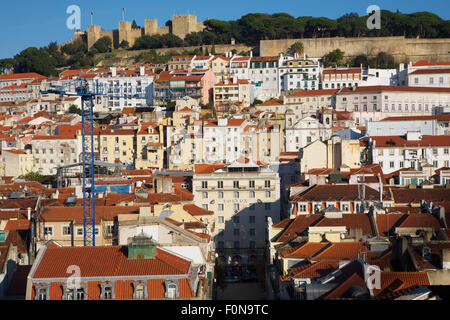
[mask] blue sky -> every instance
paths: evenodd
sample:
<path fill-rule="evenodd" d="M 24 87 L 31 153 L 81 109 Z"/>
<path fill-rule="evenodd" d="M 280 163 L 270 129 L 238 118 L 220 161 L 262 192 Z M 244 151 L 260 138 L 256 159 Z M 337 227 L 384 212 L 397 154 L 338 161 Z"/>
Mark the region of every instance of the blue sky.
<path fill-rule="evenodd" d="M 318 1 L 304 0 L 286 0 L 282 1 L 250 0 L 208 0 L 129 0 L 125 1 L 107 0 L 44 0 L 36 1 L 26 0 L 24 1 L 2 1 L 1 7 L 2 15 L 0 22 L 0 58 L 12 57 L 17 53 L 30 46 L 41 47 L 46 45 L 51 41 L 64 42 L 70 40 L 73 36 L 73 31 L 66 28 L 66 21 L 69 15 L 65 12 L 68 6 L 74 4 L 81 8 L 81 26 L 84 31 L 90 22 L 90 12 L 94 10 L 94 24 L 99 24 L 105 29 L 118 29 L 118 22 L 122 17 L 122 7 L 126 8 L 126 20 L 136 20 L 138 24 L 142 26 L 145 18 L 157 18 L 160 26 L 164 25 L 167 20 L 171 19 L 172 14 L 191 13 L 197 15 L 200 22 L 208 18 L 224 20 L 235 20 L 248 13 L 269 13 L 286 12 L 296 17 L 301 16 L 322 16 L 335 19 L 348 12 L 356 12 L 360 15 L 366 15 L 366 8 L 370 5 L 377 5 L 382 9 L 393 11 L 398 9 L 404 13 L 409 13 L 421 11 L 431 11 L 446 20 L 450 19 L 450 7 L 447 0 L 372 0 L 368 1 L 364 0 L 322 0 Z"/>

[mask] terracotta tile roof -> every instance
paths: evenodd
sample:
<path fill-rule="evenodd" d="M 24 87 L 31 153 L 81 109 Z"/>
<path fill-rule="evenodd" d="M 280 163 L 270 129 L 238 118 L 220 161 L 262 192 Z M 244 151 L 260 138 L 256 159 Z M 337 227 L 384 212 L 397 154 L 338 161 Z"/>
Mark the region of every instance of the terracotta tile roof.
<path fill-rule="evenodd" d="M 334 260 L 324 260 L 320 261 L 294 268 L 289 269 L 289 275 L 294 278 L 318 278 L 323 277 L 334 271 L 334 270 L 338 268 L 338 260 L 332 261 Z"/>
<path fill-rule="evenodd" d="M 285 258 L 305 259 L 309 259 L 321 252 L 332 245 L 330 242 L 322 242 L 318 243 L 312 242 L 307 242 L 298 248 L 295 248 L 286 252 L 283 252 L 282 256 Z"/>
<path fill-rule="evenodd" d="M 30 222 L 29 220 L 21 219 L 19 220 L 9 220 L 6 225 L 4 229 L 5 230 L 29 230 L 30 226 Z"/>
<path fill-rule="evenodd" d="M 349 289 L 354 286 L 360 286 L 365 287 L 365 282 L 363 278 L 358 274 L 354 273 L 344 281 L 337 286 L 328 293 L 324 295 L 321 299 L 326 300 L 345 298 L 351 298 L 347 295 L 349 295 Z"/>
<path fill-rule="evenodd" d="M 277 238 L 272 241 L 277 242 L 287 242 L 294 239 L 298 236 L 302 234 L 307 231 L 308 227 L 314 225 L 324 217 L 323 215 L 319 214 L 315 214 L 311 215 L 300 215 L 295 218 Z"/>
<path fill-rule="evenodd" d="M 380 236 L 392 235 L 395 230 L 395 228 L 399 226 L 403 220 L 407 217 L 403 214 L 390 213 L 388 214 L 377 214 L 376 217 L 376 222 L 378 230 Z"/>
<path fill-rule="evenodd" d="M 450 73 L 450 68 L 446 68 L 438 69 L 432 68 L 434 69 L 422 69 L 416 70 L 410 73 L 409 74 L 409 75 L 424 74 L 435 74 Z"/>
<path fill-rule="evenodd" d="M 362 72 L 361 68 L 346 68 L 344 69 L 324 69 L 322 73 L 325 74 L 347 74 L 351 73 L 352 74 L 357 73 L 361 73 Z"/>
<path fill-rule="evenodd" d="M 183 206 L 183 209 L 191 215 L 193 216 L 197 216 L 210 215 L 214 214 L 214 211 L 204 209 L 204 208 L 199 207 L 194 204 L 187 204 Z"/>
<path fill-rule="evenodd" d="M 49 222 L 66 221 L 70 221 L 74 220 L 76 224 L 83 224 L 83 206 L 66 207 L 68 206 L 50 206 L 42 209 L 40 217 L 41 221 Z M 98 224 L 102 220 L 112 221 L 117 215 L 122 214 L 135 214 L 139 213 L 139 206 L 95 206 L 95 223 Z"/>
<path fill-rule="evenodd" d="M 426 272 L 382 272 L 381 274 L 380 289 L 373 289 L 373 293 L 376 298 L 391 293 L 408 288 L 414 286 L 430 285 L 430 281 Z"/>
<path fill-rule="evenodd" d="M 325 248 L 321 252 L 317 254 L 312 257 L 313 260 L 325 260 L 323 259 L 330 260 L 328 259 L 335 260 L 352 260 L 358 258 L 358 254 L 369 251 L 369 248 L 365 246 L 364 242 L 336 242 Z"/>
<path fill-rule="evenodd" d="M 251 61 L 278 61 L 280 58 L 277 56 L 260 56 L 258 57 L 253 57 L 252 56 Z"/>
<path fill-rule="evenodd" d="M 194 167 L 194 173 L 197 174 L 208 174 L 212 173 L 217 170 L 226 166 L 226 164 L 195 164 Z"/>
<path fill-rule="evenodd" d="M 421 140 L 407 140 L 405 136 L 371 136 L 372 141 L 374 141 L 376 148 L 393 148 L 418 147 L 422 146 L 426 147 L 435 146 L 450 146 L 450 140 L 448 135 L 438 135 L 434 136 L 430 135 L 423 135 Z"/>
<path fill-rule="evenodd" d="M 283 229 L 287 227 L 290 223 L 294 221 L 294 219 L 291 219 L 288 218 L 284 219 L 279 222 L 272 225 L 272 228 L 281 228 Z"/>
<path fill-rule="evenodd" d="M 0 81 L 10 80 L 25 79 L 44 79 L 48 78 L 44 76 L 36 73 L 14 73 L 12 74 L 0 75 Z"/>
<path fill-rule="evenodd" d="M 402 221 L 399 227 L 406 228 L 411 228 L 428 227 L 432 228 L 436 231 L 438 231 L 441 227 L 441 225 L 439 221 L 434 215 L 422 213 L 412 213 L 406 215 L 406 219 Z"/>
<path fill-rule="evenodd" d="M 256 105 L 256 107 L 263 106 L 276 106 L 283 105 L 283 101 L 280 99 L 271 99 L 269 100 L 264 102 L 260 104 Z"/>
<path fill-rule="evenodd" d="M 68 278 L 67 267 L 71 265 L 78 265 L 82 271 L 82 277 L 108 277 L 150 275 L 182 275 L 188 272 L 190 265 L 189 261 L 174 255 L 158 247 L 155 259 L 127 260 L 128 250 L 126 246 L 97 246 L 95 247 L 59 247 L 47 248 L 33 276 L 33 279 L 58 278 Z"/>
<path fill-rule="evenodd" d="M 16 150 L 10 149 L 8 150 L 3 150 L 3 152 L 6 152 L 16 154 L 28 154 L 25 151 L 21 150 Z"/>
<path fill-rule="evenodd" d="M 361 229 L 364 236 L 365 235 L 369 235 L 373 236 L 373 232 L 371 226 L 370 220 L 368 215 L 364 214 L 342 214 L 342 218 L 329 218 L 325 217 L 316 223 L 315 226 L 343 226 L 347 227 L 347 230 L 352 229 Z"/>
<path fill-rule="evenodd" d="M 191 192 L 185 189 L 179 188 L 176 193 L 149 193 L 148 196 L 147 200 L 151 203 L 153 204 L 157 203 L 184 202 L 193 200 L 194 196 Z"/>
<path fill-rule="evenodd" d="M 450 62 L 429 62 L 426 60 L 420 60 L 416 62 L 411 65 L 416 67 L 419 66 L 450 66 Z"/>
<path fill-rule="evenodd" d="M 292 196 L 290 200 L 298 202 L 307 201 L 323 201 L 321 202 L 330 201 L 359 201 L 358 185 L 354 184 L 342 185 L 334 184 L 336 185 L 316 185 L 300 194 Z M 365 194 L 366 200 L 379 200 L 379 192 L 375 190 L 370 187 L 366 186 L 365 190 Z"/>
<path fill-rule="evenodd" d="M 450 189 L 442 188 L 423 189 L 423 188 L 410 189 L 404 188 L 389 188 L 392 194 L 392 198 L 396 204 L 401 204 L 420 203 L 421 200 L 436 202 L 448 201 L 450 198 Z"/>
<path fill-rule="evenodd" d="M 387 86 L 379 85 L 377 86 L 359 86 L 355 88 L 353 87 L 345 87 L 341 89 L 340 94 L 350 93 L 369 92 L 427 92 L 446 93 L 450 93 L 450 88 L 430 87 L 421 87 L 399 86 Z"/>

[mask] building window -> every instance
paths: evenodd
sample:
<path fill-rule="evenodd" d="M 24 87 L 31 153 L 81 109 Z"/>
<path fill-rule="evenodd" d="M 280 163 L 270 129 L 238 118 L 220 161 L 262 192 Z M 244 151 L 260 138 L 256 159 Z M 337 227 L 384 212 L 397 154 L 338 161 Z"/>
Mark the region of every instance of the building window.
<path fill-rule="evenodd" d="M 266 188 L 270 188 L 271 182 L 270 184 L 270 180 L 265 180 L 265 186 Z"/>
<path fill-rule="evenodd" d="M 233 229 L 233 235 L 235 236 L 239 236 L 240 232 L 240 229 L 236 228 L 237 229 Z"/>
<path fill-rule="evenodd" d="M 71 227 L 70 225 L 68 226 L 63 226 L 62 233 L 64 235 L 70 235 L 71 233 Z"/>
<path fill-rule="evenodd" d="M 218 223 L 223 224 L 224 222 L 224 216 L 218 216 Z"/>
<path fill-rule="evenodd" d="M 249 182 L 249 186 L 250 188 L 254 188 L 255 186 L 255 181 L 254 180 L 250 180 Z"/>
<path fill-rule="evenodd" d="M 271 204 L 269 203 L 265 203 L 265 210 L 271 210 Z"/>
<path fill-rule="evenodd" d="M 166 287 L 165 293 L 165 297 L 171 299 L 177 298 L 179 297 L 178 286 L 176 282 L 171 280 L 172 281 L 166 281 L 165 284 L 165 289 Z"/>
<path fill-rule="evenodd" d="M 48 235 L 51 236 L 53 235 L 53 226 L 44 226 L 43 233 L 44 231 L 44 236 Z"/>
<path fill-rule="evenodd" d="M 239 211 L 239 204 L 238 203 L 234 203 L 233 206 L 233 210 L 235 211 Z"/>
<path fill-rule="evenodd" d="M 224 197 L 224 193 L 222 192 L 218 192 L 218 198 L 223 198 Z"/>
<path fill-rule="evenodd" d="M 208 192 L 202 192 L 202 198 L 205 198 L 203 199 L 208 198 Z"/>
<path fill-rule="evenodd" d="M 223 211 L 224 209 L 224 204 L 218 204 L 218 211 Z"/>
<path fill-rule="evenodd" d="M 208 182 L 206 181 L 202 181 L 202 188 L 205 189 L 208 187 Z"/>
<path fill-rule="evenodd" d="M 251 215 L 253 216 L 249 216 L 249 222 L 251 223 L 255 223 L 255 216 Z"/>
<path fill-rule="evenodd" d="M 265 194 L 266 198 L 270 198 L 271 196 L 271 192 L 270 191 L 266 191 Z"/>
<path fill-rule="evenodd" d="M 208 204 L 202 204 L 202 208 L 206 210 L 208 210 Z"/>
<path fill-rule="evenodd" d="M 234 241 L 233 245 L 234 249 L 239 249 L 240 246 L 239 241 Z"/>
<path fill-rule="evenodd" d="M 133 285 L 134 290 L 133 293 L 133 299 L 146 299 L 147 297 L 147 285 L 146 281 L 139 280 L 132 283 Z"/>
<path fill-rule="evenodd" d="M 255 192 L 254 191 L 250 191 L 249 194 L 249 198 L 255 198 Z"/>
<path fill-rule="evenodd" d="M 219 181 L 217 182 L 218 188 L 223 188 L 223 181 Z"/>
<path fill-rule="evenodd" d="M 47 283 L 38 283 L 40 284 L 36 284 L 35 289 L 36 294 L 35 296 L 35 300 L 49 300 L 49 284 Z"/>
<path fill-rule="evenodd" d="M 251 236 L 255 236 L 255 230 L 256 229 L 252 228 L 250 229 L 249 230 L 249 235 Z"/>
<path fill-rule="evenodd" d="M 239 188 L 239 181 L 233 181 L 233 187 L 235 188 Z"/>
<path fill-rule="evenodd" d="M 250 241 L 249 246 L 250 244 L 250 249 L 255 249 L 256 245 L 255 246 L 255 241 Z"/>
<path fill-rule="evenodd" d="M 235 198 L 239 198 L 239 192 L 235 191 L 233 193 L 233 197 Z"/>

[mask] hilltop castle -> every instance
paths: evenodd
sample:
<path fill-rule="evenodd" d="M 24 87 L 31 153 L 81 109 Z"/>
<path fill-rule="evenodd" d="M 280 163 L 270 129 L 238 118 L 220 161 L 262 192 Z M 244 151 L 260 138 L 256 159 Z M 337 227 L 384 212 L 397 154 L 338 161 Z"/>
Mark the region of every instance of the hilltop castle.
<path fill-rule="evenodd" d="M 197 22 L 197 16 L 190 14 L 185 14 L 183 15 L 173 15 L 171 26 L 158 27 L 158 23 L 157 19 L 145 19 L 145 23 L 144 28 L 131 28 L 131 21 L 119 21 L 119 28 L 115 30 L 102 30 L 100 25 L 89 25 L 86 32 L 80 30 L 76 30 L 74 40 L 81 38 L 87 42 L 89 50 L 99 38 L 106 36 L 111 37 L 114 48 L 118 48 L 120 43 L 124 40 L 128 42 L 130 47 L 134 45 L 136 39 L 144 35 L 159 35 L 171 33 L 183 39 L 188 33 L 202 31 L 204 27 L 203 23 Z"/>

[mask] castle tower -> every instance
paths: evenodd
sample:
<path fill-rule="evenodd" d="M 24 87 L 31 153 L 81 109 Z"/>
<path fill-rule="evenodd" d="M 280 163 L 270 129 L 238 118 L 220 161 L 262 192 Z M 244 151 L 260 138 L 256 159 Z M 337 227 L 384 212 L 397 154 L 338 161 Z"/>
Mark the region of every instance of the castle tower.
<path fill-rule="evenodd" d="M 192 32 L 198 32 L 204 30 L 204 25 L 197 22 L 197 16 L 190 14 L 183 15 L 172 15 L 172 33 L 182 39 L 188 34 Z"/>
<path fill-rule="evenodd" d="M 131 22 L 129 21 L 119 21 L 119 46 L 121 42 L 125 40 L 126 41 L 130 44 L 130 47 L 132 45 L 130 39 L 131 41 Z"/>
<path fill-rule="evenodd" d="M 145 35 L 153 35 L 157 34 L 158 27 L 158 23 L 157 19 L 145 19 Z"/>
<path fill-rule="evenodd" d="M 88 49 L 90 49 L 97 41 L 97 40 L 101 38 L 101 27 L 98 25 L 89 25 L 87 28 L 87 33 Z"/>

